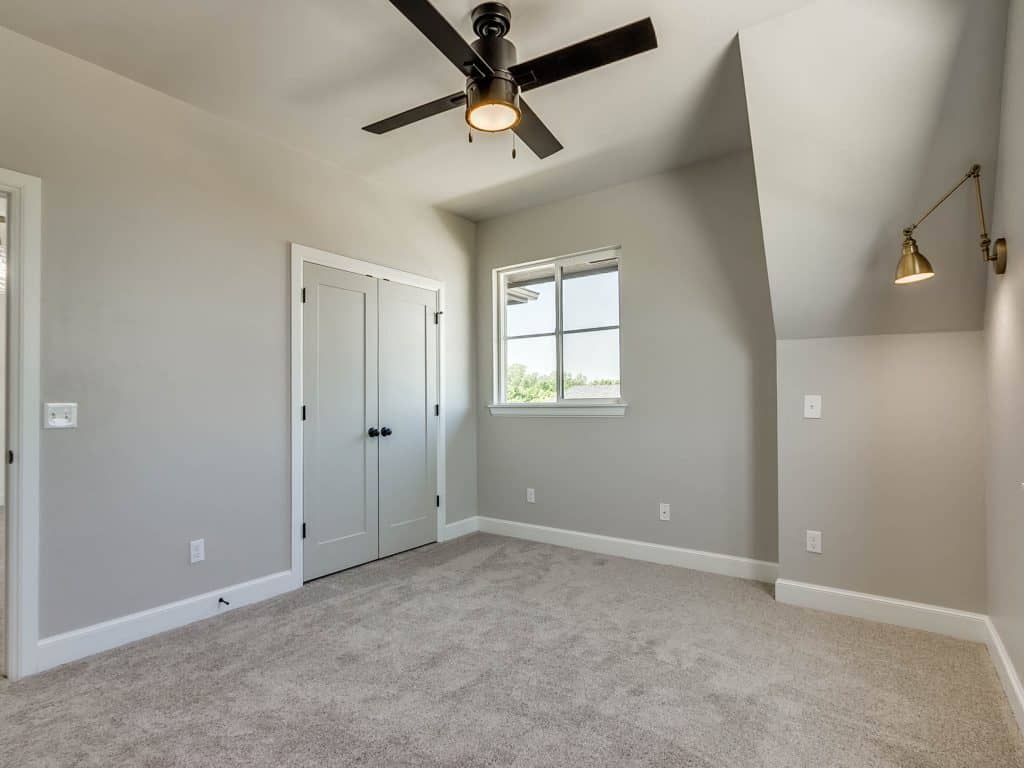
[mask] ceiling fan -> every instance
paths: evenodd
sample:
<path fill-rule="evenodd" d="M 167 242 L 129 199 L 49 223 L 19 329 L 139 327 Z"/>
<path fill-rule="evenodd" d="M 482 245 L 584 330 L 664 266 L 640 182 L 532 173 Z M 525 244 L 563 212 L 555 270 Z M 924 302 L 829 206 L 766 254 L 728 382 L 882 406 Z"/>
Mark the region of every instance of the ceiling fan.
<path fill-rule="evenodd" d="M 363 130 L 376 134 L 382 134 L 458 107 L 465 106 L 467 122 L 472 129 L 488 132 L 511 130 L 542 159 L 562 150 L 563 146 L 519 94 L 655 48 L 657 41 L 652 20 L 648 18 L 522 63 L 517 63 L 516 47 L 506 36 L 511 26 L 511 10 L 500 2 L 484 2 L 472 11 L 473 30 L 479 38 L 468 44 L 428 0 L 389 0 L 392 4 L 436 46 L 467 78 L 465 89 L 408 110 L 367 126 Z"/>

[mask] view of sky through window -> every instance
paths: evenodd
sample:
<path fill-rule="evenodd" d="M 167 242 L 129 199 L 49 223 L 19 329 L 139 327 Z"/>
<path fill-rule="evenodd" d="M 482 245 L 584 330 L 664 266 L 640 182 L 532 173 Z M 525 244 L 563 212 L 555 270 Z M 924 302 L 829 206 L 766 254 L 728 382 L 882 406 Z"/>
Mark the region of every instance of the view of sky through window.
<path fill-rule="evenodd" d="M 561 270 L 562 353 L 563 363 L 563 398 L 568 399 L 620 398 L 619 321 L 619 276 L 617 259 L 605 259 L 590 263 L 571 263 L 564 266 L 547 265 L 507 275 L 504 279 L 505 341 L 505 379 L 506 399 L 511 402 L 552 402 L 557 400 L 557 325 L 556 268 Z"/>

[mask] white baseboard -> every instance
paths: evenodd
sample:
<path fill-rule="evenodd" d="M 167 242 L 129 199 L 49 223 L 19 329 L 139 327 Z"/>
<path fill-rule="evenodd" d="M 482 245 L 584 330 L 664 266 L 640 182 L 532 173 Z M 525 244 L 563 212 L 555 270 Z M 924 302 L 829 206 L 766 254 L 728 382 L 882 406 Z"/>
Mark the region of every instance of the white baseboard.
<path fill-rule="evenodd" d="M 301 586 L 299 579 L 290 571 L 285 571 L 252 580 L 79 629 L 40 639 L 37 650 L 37 671 L 42 671 L 141 639 L 293 590 Z M 218 603 L 221 597 L 230 602 L 230 607 Z"/>
<path fill-rule="evenodd" d="M 487 533 L 557 545 L 602 554 L 680 567 L 734 577 L 772 583 L 777 575 L 777 563 L 652 543 L 480 516 L 478 520 L 478 530 Z"/>
<path fill-rule="evenodd" d="M 985 622 L 988 636 L 987 641 L 990 654 L 1021 731 L 1024 732 L 1024 686 L 995 626 L 990 617 L 986 617 Z"/>
<path fill-rule="evenodd" d="M 448 541 L 479 531 L 479 517 L 474 516 L 445 525 L 439 539 L 440 542 Z"/>
<path fill-rule="evenodd" d="M 960 639 L 984 643 L 988 640 L 987 616 L 980 614 L 954 609 L 794 581 L 780 579 L 776 581 L 775 597 L 778 602 L 936 633 Z"/>

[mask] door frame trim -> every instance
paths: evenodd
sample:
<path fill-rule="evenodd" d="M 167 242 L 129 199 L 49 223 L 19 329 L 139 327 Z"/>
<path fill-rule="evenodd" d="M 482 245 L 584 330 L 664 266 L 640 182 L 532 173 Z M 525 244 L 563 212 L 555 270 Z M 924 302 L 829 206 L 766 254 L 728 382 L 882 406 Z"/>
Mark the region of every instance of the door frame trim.
<path fill-rule="evenodd" d="M 290 245 L 291 271 L 290 306 L 291 310 L 291 522 L 291 570 L 302 584 L 303 558 L 302 528 L 303 518 L 303 430 L 301 415 L 303 403 L 303 370 L 302 277 L 303 263 L 311 263 L 437 292 L 438 308 L 442 318 L 445 310 L 445 287 L 444 282 L 396 269 L 309 247 L 294 242 Z M 438 327 L 438 398 L 441 409 L 437 432 L 437 486 L 440 502 L 437 511 L 437 541 L 443 541 L 446 522 L 446 412 L 445 335 L 439 322 Z"/>
<path fill-rule="evenodd" d="M 41 419 L 40 366 L 41 251 L 42 237 L 42 179 L 6 169 L 0 169 L 0 190 L 9 196 L 8 227 L 9 238 L 7 296 L 8 305 L 7 420 L 8 450 L 14 451 L 15 463 L 6 465 L 7 564 L 6 583 L 6 675 L 13 680 L 33 674 L 39 669 L 40 526 L 39 461 Z"/>

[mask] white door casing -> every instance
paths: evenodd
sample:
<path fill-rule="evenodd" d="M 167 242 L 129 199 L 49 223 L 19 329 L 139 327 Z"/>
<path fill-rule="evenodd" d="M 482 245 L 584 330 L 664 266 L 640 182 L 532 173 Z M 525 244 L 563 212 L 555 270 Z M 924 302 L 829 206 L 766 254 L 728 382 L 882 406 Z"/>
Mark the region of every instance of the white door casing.
<path fill-rule="evenodd" d="M 14 463 L 6 465 L 7 562 L 6 597 L 6 673 L 9 678 L 18 679 L 35 673 L 39 667 L 39 551 L 40 529 L 39 478 L 39 450 L 41 411 L 40 382 L 40 317 L 41 295 L 42 179 L 0 168 L 0 190 L 9 196 L 8 295 L 7 424 L 8 449 L 13 452 Z"/>
<path fill-rule="evenodd" d="M 317 264 L 432 292 L 435 296 L 437 317 L 433 332 L 436 349 L 436 397 L 434 402 L 441 414 L 435 418 L 432 443 L 435 457 L 432 463 L 436 470 L 436 508 L 427 517 L 432 520 L 435 533 L 429 540 L 445 540 L 446 494 L 445 344 L 444 331 L 445 288 L 442 282 L 421 276 L 293 243 L 291 247 L 291 342 L 292 480 L 292 570 L 300 582 L 312 578 L 303 572 L 304 549 L 302 535 L 304 492 L 303 470 L 304 462 L 304 423 L 301 418 L 304 395 L 303 305 L 302 301 L 303 269 L 306 264 Z"/>

